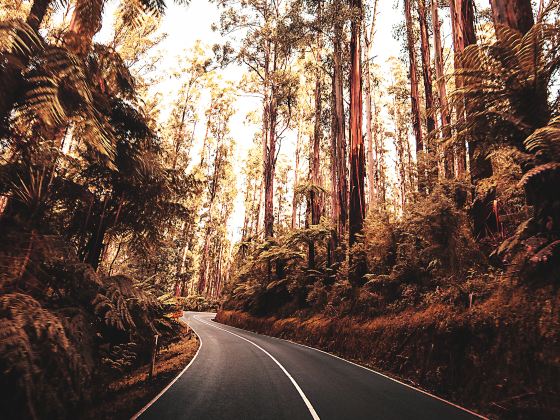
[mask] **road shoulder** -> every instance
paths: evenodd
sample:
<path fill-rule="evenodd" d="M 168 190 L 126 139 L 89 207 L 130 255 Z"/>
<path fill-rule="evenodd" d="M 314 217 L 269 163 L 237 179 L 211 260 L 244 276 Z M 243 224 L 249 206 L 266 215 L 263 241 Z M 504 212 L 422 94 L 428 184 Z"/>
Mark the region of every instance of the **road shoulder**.
<path fill-rule="evenodd" d="M 129 419 L 133 416 L 170 384 L 191 361 L 199 349 L 200 343 L 197 336 L 185 327 L 185 334 L 181 340 L 161 350 L 158 355 L 153 380 L 148 379 L 149 364 L 142 365 L 130 373 L 109 383 L 106 387 L 106 391 L 93 401 L 83 418 L 90 420 L 103 418 L 120 419 Z"/>

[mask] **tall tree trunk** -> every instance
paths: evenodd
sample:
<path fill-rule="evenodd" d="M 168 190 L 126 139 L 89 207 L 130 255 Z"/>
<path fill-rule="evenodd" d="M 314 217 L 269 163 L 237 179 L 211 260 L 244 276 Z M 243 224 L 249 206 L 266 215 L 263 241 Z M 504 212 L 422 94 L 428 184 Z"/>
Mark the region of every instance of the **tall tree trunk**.
<path fill-rule="evenodd" d="M 416 143 L 416 148 L 417 160 L 420 161 L 424 146 L 423 136 L 421 126 L 421 120 L 419 102 L 419 87 L 417 71 L 417 60 L 414 33 L 411 5 L 411 0 L 404 0 L 405 19 L 407 38 L 407 46 L 409 57 L 409 66 L 411 110 L 413 125 L 413 130 Z M 422 191 L 426 188 L 423 184 L 423 178 L 419 172 L 419 190 Z"/>
<path fill-rule="evenodd" d="M 501 25 L 506 26 L 518 31 L 525 35 L 534 24 L 534 17 L 530 0 L 490 0 L 493 18 L 495 26 Z M 499 40 L 501 34 L 498 30 L 496 33 Z"/>
<path fill-rule="evenodd" d="M 444 68 L 443 51 L 441 36 L 441 27 L 439 17 L 438 0 L 431 0 L 433 29 L 435 60 L 435 65 L 439 102 L 440 115 L 441 119 L 442 134 L 443 138 L 448 139 L 451 135 L 450 126 L 451 120 L 448 101 Z M 455 176 L 454 161 L 454 155 L 452 147 L 445 147 L 443 152 L 444 156 L 444 175 L 446 179 L 451 179 Z"/>
<path fill-rule="evenodd" d="M 250 191 L 249 192 L 250 188 L 249 182 L 247 182 L 247 186 L 245 191 L 244 204 L 245 202 L 244 215 L 244 221 L 242 230 L 242 234 L 241 241 L 244 242 L 247 240 L 248 233 L 248 229 L 250 213 L 249 201 Z M 252 207 L 252 202 L 251 205 Z"/>
<path fill-rule="evenodd" d="M 269 129 L 267 153 L 265 162 L 264 177 L 264 206 L 264 214 L 265 236 L 267 238 L 273 237 L 274 233 L 274 183 L 275 171 L 276 149 L 276 135 L 275 131 L 277 115 L 276 102 L 276 98 L 272 96 L 269 107 Z"/>
<path fill-rule="evenodd" d="M 274 82 L 271 76 L 276 70 L 276 50 L 272 51 L 273 45 L 270 40 L 266 42 L 264 79 L 265 89 L 265 112 L 263 124 L 264 130 L 263 148 L 264 168 L 263 172 L 264 182 L 264 230 L 265 238 L 273 237 L 274 233 L 274 184 L 276 157 L 276 136 L 277 114 L 277 102 Z"/>
<path fill-rule="evenodd" d="M 466 47 L 476 43 L 476 35 L 474 25 L 474 9 L 473 0 L 450 0 L 450 4 L 451 22 L 454 47 L 454 53 L 455 81 L 456 89 L 460 89 L 463 85 L 462 79 L 459 73 L 462 67 L 461 62 L 461 55 Z M 464 178 L 466 174 L 466 143 L 463 139 L 459 139 L 456 149 L 457 167 L 457 174 L 460 178 Z M 456 108 L 457 119 L 460 123 L 465 117 L 465 106 L 460 101 Z"/>
<path fill-rule="evenodd" d="M 322 40 L 320 31 L 318 31 L 316 39 L 317 45 L 314 99 L 315 104 L 314 129 L 312 140 L 312 144 L 310 148 L 311 153 L 310 166 L 310 177 L 313 187 L 309 193 L 311 216 L 311 225 L 317 225 L 320 223 L 321 213 L 321 198 L 316 192 L 316 187 L 321 186 L 320 165 L 320 153 L 322 132 L 321 128 L 322 106 L 322 97 L 321 93 L 322 85 L 322 74 L 321 70 L 322 60 Z M 312 240 L 309 244 L 309 255 L 308 262 L 309 268 L 315 268 L 315 244 Z M 321 28 L 321 17 L 322 11 L 321 0 L 319 0 L 317 7 L 317 24 Z"/>
<path fill-rule="evenodd" d="M 298 129 L 296 142 L 295 159 L 294 177 L 293 190 L 292 205 L 291 226 L 291 230 L 296 229 L 297 225 L 297 196 L 296 191 L 298 186 L 299 178 L 299 167 L 300 155 L 301 139 L 302 135 L 301 130 L 301 120 L 298 123 Z"/>
<path fill-rule="evenodd" d="M 336 200 L 336 207 L 338 212 L 336 216 L 336 223 L 338 234 L 338 238 L 343 238 L 346 232 L 348 217 L 348 192 L 347 169 L 346 134 L 344 105 L 343 86 L 342 48 L 341 43 L 343 33 L 341 24 L 337 19 L 334 26 L 334 37 L 333 42 L 334 46 L 333 57 L 333 99 L 334 103 L 333 110 L 333 157 L 335 161 L 337 195 Z"/>
<path fill-rule="evenodd" d="M 364 189 L 365 173 L 365 157 L 364 142 L 362 134 L 362 112 L 363 108 L 362 99 L 361 43 L 361 32 L 362 4 L 361 0 L 353 0 L 352 5 L 358 13 L 358 17 L 354 19 L 351 24 L 350 63 L 350 174 L 349 233 L 349 247 L 357 242 L 358 235 L 362 232 L 365 215 L 365 193 Z M 365 263 L 362 258 L 356 259 L 351 257 L 351 263 L 354 267 L 351 274 L 353 284 L 361 283 L 366 270 Z"/>
<path fill-rule="evenodd" d="M 397 101 L 395 96 L 392 97 L 392 110 L 393 108 L 392 116 L 395 127 L 395 131 L 394 142 L 396 154 L 396 169 L 399 181 L 399 192 L 401 200 L 400 204 L 403 211 L 406 203 L 408 187 L 407 186 L 407 173 L 411 174 L 411 159 L 409 151 L 410 143 L 408 140 L 408 136 L 403 136 L 403 132 L 402 127 L 403 123 L 400 119 Z M 410 174 L 409 178 L 413 177 Z"/>
<path fill-rule="evenodd" d="M 375 181 L 377 196 L 377 203 L 383 208 L 385 208 L 386 200 L 386 186 L 385 163 L 385 157 L 384 142 L 382 137 L 383 133 L 379 123 L 380 117 L 377 108 L 377 103 L 373 100 L 374 114 L 375 116 L 374 133 L 375 161 Z"/>
<path fill-rule="evenodd" d="M 435 154 L 435 147 L 427 141 L 436 129 L 434 114 L 434 106 L 433 95 L 431 62 L 427 15 L 426 0 L 418 0 L 419 23 L 420 29 L 420 39 L 422 66 L 422 70 L 425 98 L 427 136 L 425 147 L 425 156 L 429 156 Z M 424 161 L 424 168 L 418 168 L 427 173 L 428 189 L 433 180 L 430 175 L 434 169 L 425 165 L 432 163 Z"/>
<path fill-rule="evenodd" d="M 481 238 L 486 236 L 488 232 L 496 231 L 497 227 L 493 222 L 493 204 L 495 197 L 495 189 L 485 192 L 484 196 L 478 196 L 477 188 L 482 180 L 491 177 L 493 173 L 491 162 L 487 155 L 483 153 L 481 144 L 477 139 L 472 137 L 467 139 L 468 143 L 471 182 L 473 186 L 473 194 L 474 200 L 470 210 L 473 223 L 473 230 L 476 237 Z M 466 47 L 477 42 L 474 26 L 474 7 L 473 0 L 454 0 L 451 2 L 452 8 L 452 25 L 455 49 L 455 64 L 456 72 L 462 70 L 461 55 Z M 461 126 L 461 122 L 469 118 L 469 107 L 467 102 L 457 107 L 457 117 Z M 459 73 L 456 78 L 457 88 L 463 87 L 464 83 Z"/>
<path fill-rule="evenodd" d="M 203 295 L 207 287 L 207 283 L 209 264 L 209 247 L 210 227 L 208 223 L 205 230 L 203 250 L 202 254 L 201 263 L 200 261 L 201 267 L 199 273 L 198 290 L 198 294 Z"/>
<path fill-rule="evenodd" d="M 375 25 L 376 21 L 378 0 L 374 0 L 371 25 L 369 31 L 365 27 L 364 34 L 365 47 L 364 56 L 365 97 L 366 130 L 367 146 L 367 169 L 368 191 L 368 206 L 372 206 L 376 201 L 378 185 L 376 181 L 378 170 L 378 165 L 376 160 L 377 156 L 374 157 L 374 149 L 376 149 L 373 138 L 374 136 L 372 118 L 373 120 L 372 111 L 372 87 L 370 62 L 371 51 L 375 29 Z"/>

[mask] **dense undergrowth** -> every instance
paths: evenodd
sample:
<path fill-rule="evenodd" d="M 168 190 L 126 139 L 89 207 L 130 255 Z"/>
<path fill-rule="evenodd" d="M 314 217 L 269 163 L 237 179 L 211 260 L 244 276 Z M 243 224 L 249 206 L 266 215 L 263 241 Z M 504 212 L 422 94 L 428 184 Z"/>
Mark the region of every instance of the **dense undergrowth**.
<path fill-rule="evenodd" d="M 511 241 L 522 242 L 515 228 L 531 211 L 525 205 L 518 205 L 520 190 L 514 191 L 508 201 L 510 218 L 502 224 L 503 234 L 512 236 L 496 251 L 502 240 L 501 234 L 477 240 L 473 237 L 465 204 L 466 191 L 459 183 L 438 185 L 427 198 L 421 198 L 398 219 L 380 210 L 370 214 L 360 243 L 352 249 L 353 259 L 364 258 L 369 269 L 360 283 L 350 283 L 349 261 L 342 261 L 335 270 L 328 266 L 328 238 L 322 243 L 316 242 L 320 257 L 314 270 L 306 265 L 306 243 L 296 247 L 291 243 L 291 255 L 281 249 L 290 243 L 290 238 L 258 246 L 242 263 L 218 318 L 221 322 L 295 340 L 325 349 L 416 383 L 441 395 L 499 418 L 552 418 L 559 415 L 557 378 L 560 373 L 557 349 L 560 342 L 559 321 L 560 294 L 556 283 L 536 274 L 543 270 L 532 258 L 535 251 L 527 245 L 523 253 L 499 253 Z M 270 256 L 282 260 L 282 278 L 272 268 L 270 281 L 258 281 L 266 278 Z"/>
<path fill-rule="evenodd" d="M 176 300 L 177 304 L 181 309 L 185 311 L 208 312 L 216 312 L 220 305 L 220 300 L 213 298 L 200 295 L 191 295 L 184 297 L 177 297 Z"/>
<path fill-rule="evenodd" d="M 3 233 L 0 249 L 1 281 L 0 310 L 0 368 L 2 372 L 0 404 L 3 414 L 10 418 L 73 418 L 84 404 L 91 400 L 107 381 L 148 360 L 152 351 L 154 335 L 159 334 L 161 345 L 166 345 L 177 338 L 179 325 L 164 315 L 171 309 L 163 307 L 155 297 L 135 286 L 134 280 L 123 276 L 109 276 L 98 273 L 89 265 L 80 261 L 73 250 L 61 237 L 23 229 L 11 220 L 4 218 L 0 227 Z"/>

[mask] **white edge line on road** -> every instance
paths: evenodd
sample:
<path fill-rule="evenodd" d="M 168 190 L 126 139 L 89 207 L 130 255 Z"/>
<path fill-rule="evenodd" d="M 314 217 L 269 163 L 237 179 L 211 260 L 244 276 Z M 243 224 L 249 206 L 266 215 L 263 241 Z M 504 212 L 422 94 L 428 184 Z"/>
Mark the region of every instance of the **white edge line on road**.
<path fill-rule="evenodd" d="M 135 415 L 131 417 L 131 420 L 136 420 L 161 397 L 164 393 L 168 391 L 171 386 L 182 376 L 193 363 L 198 355 L 202 347 L 202 339 L 190 325 L 188 325 L 198 338 L 199 342 L 199 346 L 197 351 L 194 356 L 188 364 L 169 384 L 139 411 Z"/>
<path fill-rule="evenodd" d="M 243 331 L 259 335 L 286 342 L 309 349 L 320 352 L 348 363 L 376 374 L 385 378 L 431 397 L 468 413 L 481 419 L 488 420 L 488 418 L 481 415 L 436 395 L 430 393 L 421 389 L 396 379 L 367 367 L 343 358 L 334 354 L 325 351 L 320 349 L 316 348 L 290 340 L 280 338 L 264 334 L 256 333 L 256 332 L 220 323 L 220 324 Z M 214 322 L 218 323 L 220 322 L 216 321 Z"/>
<path fill-rule="evenodd" d="M 309 411 L 311 415 L 314 420 L 321 420 L 317 413 L 313 406 L 301 388 L 295 380 L 278 360 L 273 356 L 266 350 L 257 344 L 250 340 L 226 329 L 217 326 L 198 318 L 198 315 L 193 317 L 200 322 L 233 335 L 253 345 L 259 349 L 272 359 L 281 369 L 284 373 L 290 380 L 296 389 L 303 400 Z"/>

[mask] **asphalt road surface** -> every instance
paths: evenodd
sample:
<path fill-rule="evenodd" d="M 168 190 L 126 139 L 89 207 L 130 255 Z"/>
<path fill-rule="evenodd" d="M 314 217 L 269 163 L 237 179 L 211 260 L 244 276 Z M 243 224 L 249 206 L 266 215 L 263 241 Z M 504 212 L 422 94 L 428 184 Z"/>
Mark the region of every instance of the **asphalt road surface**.
<path fill-rule="evenodd" d="M 191 419 L 195 420 L 310 419 L 390 419 L 415 419 L 474 419 L 476 415 L 451 404 L 367 369 L 320 351 L 286 341 L 253 333 L 217 323 L 213 321 L 214 314 L 187 312 L 184 318 L 199 337 L 202 343 L 198 353 L 187 368 L 170 387 L 139 413 L 140 420 Z"/>

